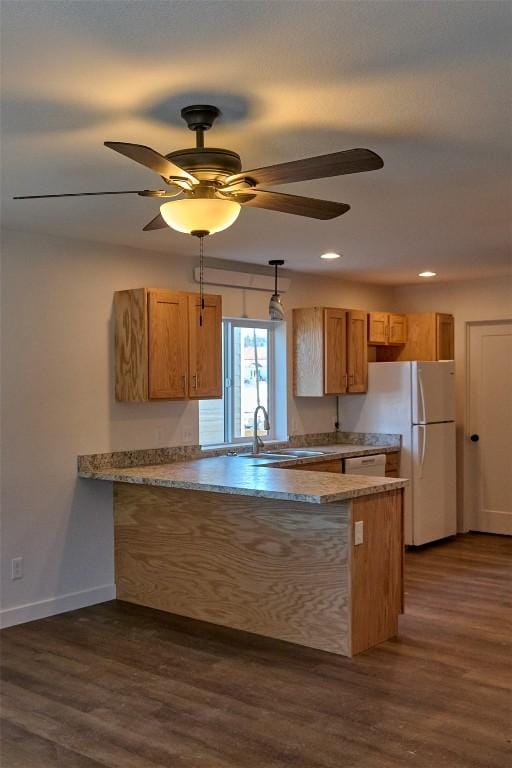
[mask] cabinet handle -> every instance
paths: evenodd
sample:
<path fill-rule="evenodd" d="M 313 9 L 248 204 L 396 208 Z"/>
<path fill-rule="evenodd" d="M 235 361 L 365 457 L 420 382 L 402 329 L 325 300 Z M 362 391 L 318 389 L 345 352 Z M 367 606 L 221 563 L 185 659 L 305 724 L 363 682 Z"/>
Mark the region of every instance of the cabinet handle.
<path fill-rule="evenodd" d="M 197 373 L 195 374 L 194 374 L 192 378 L 193 384 L 193 388 L 196 389 L 197 389 L 198 383 L 198 377 Z"/>
<path fill-rule="evenodd" d="M 344 384 L 346 390 L 348 387 L 348 375 L 349 374 L 345 373 L 343 379 L 344 377 Z"/>
<path fill-rule="evenodd" d="M 187 386 L 187 379 L 186 375 L 184 375 L 182 376 L 183 388 L 183 389 L 186 394 Z"/>
<path fill-rule="evenodd" d="M 200 376 L 198 372 L 196 375 L 196 380 L 197 388 L 201 387 L 200 386 Z"/>

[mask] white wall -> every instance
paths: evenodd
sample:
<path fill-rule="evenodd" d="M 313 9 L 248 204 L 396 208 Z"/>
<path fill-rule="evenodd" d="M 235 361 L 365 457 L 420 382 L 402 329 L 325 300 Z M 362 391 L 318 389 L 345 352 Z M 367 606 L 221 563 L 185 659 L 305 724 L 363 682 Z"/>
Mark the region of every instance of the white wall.
<path fill-rule="evenodd" d="M 466 324 L 470 322 L 508 319 L 512 318 L 512 278 L 505 276 L 495 278 L 439 284 L 434 281 L 419 285 L 398 287 L 394 291 L 393 306 L 397 311 L 410 312 L 424 312 L 435 311 L 453 314 L 455 318 L 455 352 L 456 374 L 457 416 L 457 489 L 459 530 L 469 530 L 475 513 L 474 504 L 475 496 L 471 483 L 471 444 L 465 437 L 466 371 Z"/>
<path fill-rule="evenodd" d="M 2 360 L 3 375 L 2 406 L 3 479 L 2 500 L 2 592 L 5 624 L 105 599 L 113 596 L 113 556 L 111 484 L 76 479 L 76 454 L 182 444 L 185 431 L 193 435 L 192 443 L 198 442 L 197 403 L 120 404 L 113 399 L 113 351 L 112 302 L 114 290 L 149 285 L 197 291 L 192 279 L 192 263 L 178 254 L 169 255 L 18 232 L 3 232 L 2 325 L 3 329 Z M 284 299 L 286 308 L 324 304 L 357 308 L 379 309 L 390 305 L 390 289 L 296 274 Z M 335 417 L 335 399 L 299 399 L 289 398 L 289 430 L 295 433 L 332 430 Z M 214 288 L 223 295 L 224 315 L 266 318 L 269 297 L 266 293 Z M 23 580 L 10 580 L 10 558 L 24 556 L 25 572 Z"/>

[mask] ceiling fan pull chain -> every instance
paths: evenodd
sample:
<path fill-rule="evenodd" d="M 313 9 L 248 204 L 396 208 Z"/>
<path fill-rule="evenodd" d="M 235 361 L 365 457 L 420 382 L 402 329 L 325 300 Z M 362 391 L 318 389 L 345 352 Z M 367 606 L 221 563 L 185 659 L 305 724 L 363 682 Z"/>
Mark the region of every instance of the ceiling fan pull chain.
<path fill-rule="evenodd" d="M 200 325 L 202 328 L 203 322 L 204 298 L 204 235 L 199 237 L 200 247 L 200 311 Z"/>
<path fill-rule="evenodd" d="M 199 252 L 199 267 L 200 277 L 199 281 L 200 285 L 200 317 L 199 315 L 200 326 L 203 326 L 203 311 L 205 307 L 204 294 L 204 237 L 210 234 L 208 230 L 192 230 L 189 234 L 198 238 L 200 243 Z"/>

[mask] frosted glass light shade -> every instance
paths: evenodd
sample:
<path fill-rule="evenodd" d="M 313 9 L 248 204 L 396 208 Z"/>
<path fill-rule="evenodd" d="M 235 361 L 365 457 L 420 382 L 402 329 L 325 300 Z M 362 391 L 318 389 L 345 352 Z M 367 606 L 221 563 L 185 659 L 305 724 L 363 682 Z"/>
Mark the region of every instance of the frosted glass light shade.
<path fill-rule="evenodd" d="M 161 204 L 160 211 L 165 223 L 177 231 L 189 234 L 194 231 L 206 231 L 211 234 L 225 230 L 235 222 L 241 210 L 241 205 L 233 201 L 209 198 L 202 199 L 184 199 Z"/>

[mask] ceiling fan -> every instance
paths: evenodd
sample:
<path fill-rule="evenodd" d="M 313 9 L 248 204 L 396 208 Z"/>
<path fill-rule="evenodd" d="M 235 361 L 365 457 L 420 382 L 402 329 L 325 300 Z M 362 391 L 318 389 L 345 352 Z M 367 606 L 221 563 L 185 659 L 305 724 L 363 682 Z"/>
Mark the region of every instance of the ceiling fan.
<path fill-rule="evenodd" d="M 155 190 L 134 190 L 18 196 L 13 199 L 26 199 L 125 194 L 133 194 L 161 199 L 176 198 L 161 204 L 160 213 L 144 227 L 144 232 L 169 226 L 178 231 L 202 237 L 226 229 L 234 223 L 242 207 L 250 206 L 323 220 L 335 218 L 351 209 L 348 204 L 263 190 L 260 185 L 270 186 L 374 170 L 384 167 L 382 158 L 371 150 L 359 148 L 243 171 L 240 156 L 229 149 L 204 147 L 204 132 L 211 128 L 216 118 L 221 114 L 218 108 L 208 105 L 193 105 L 181 109 L 181 115 L 196 136 L 196 147 L 178 150 L 164 156 L 146 145 L 108 141 L 104 145 L 160 174 L 167 188 Z"/>

